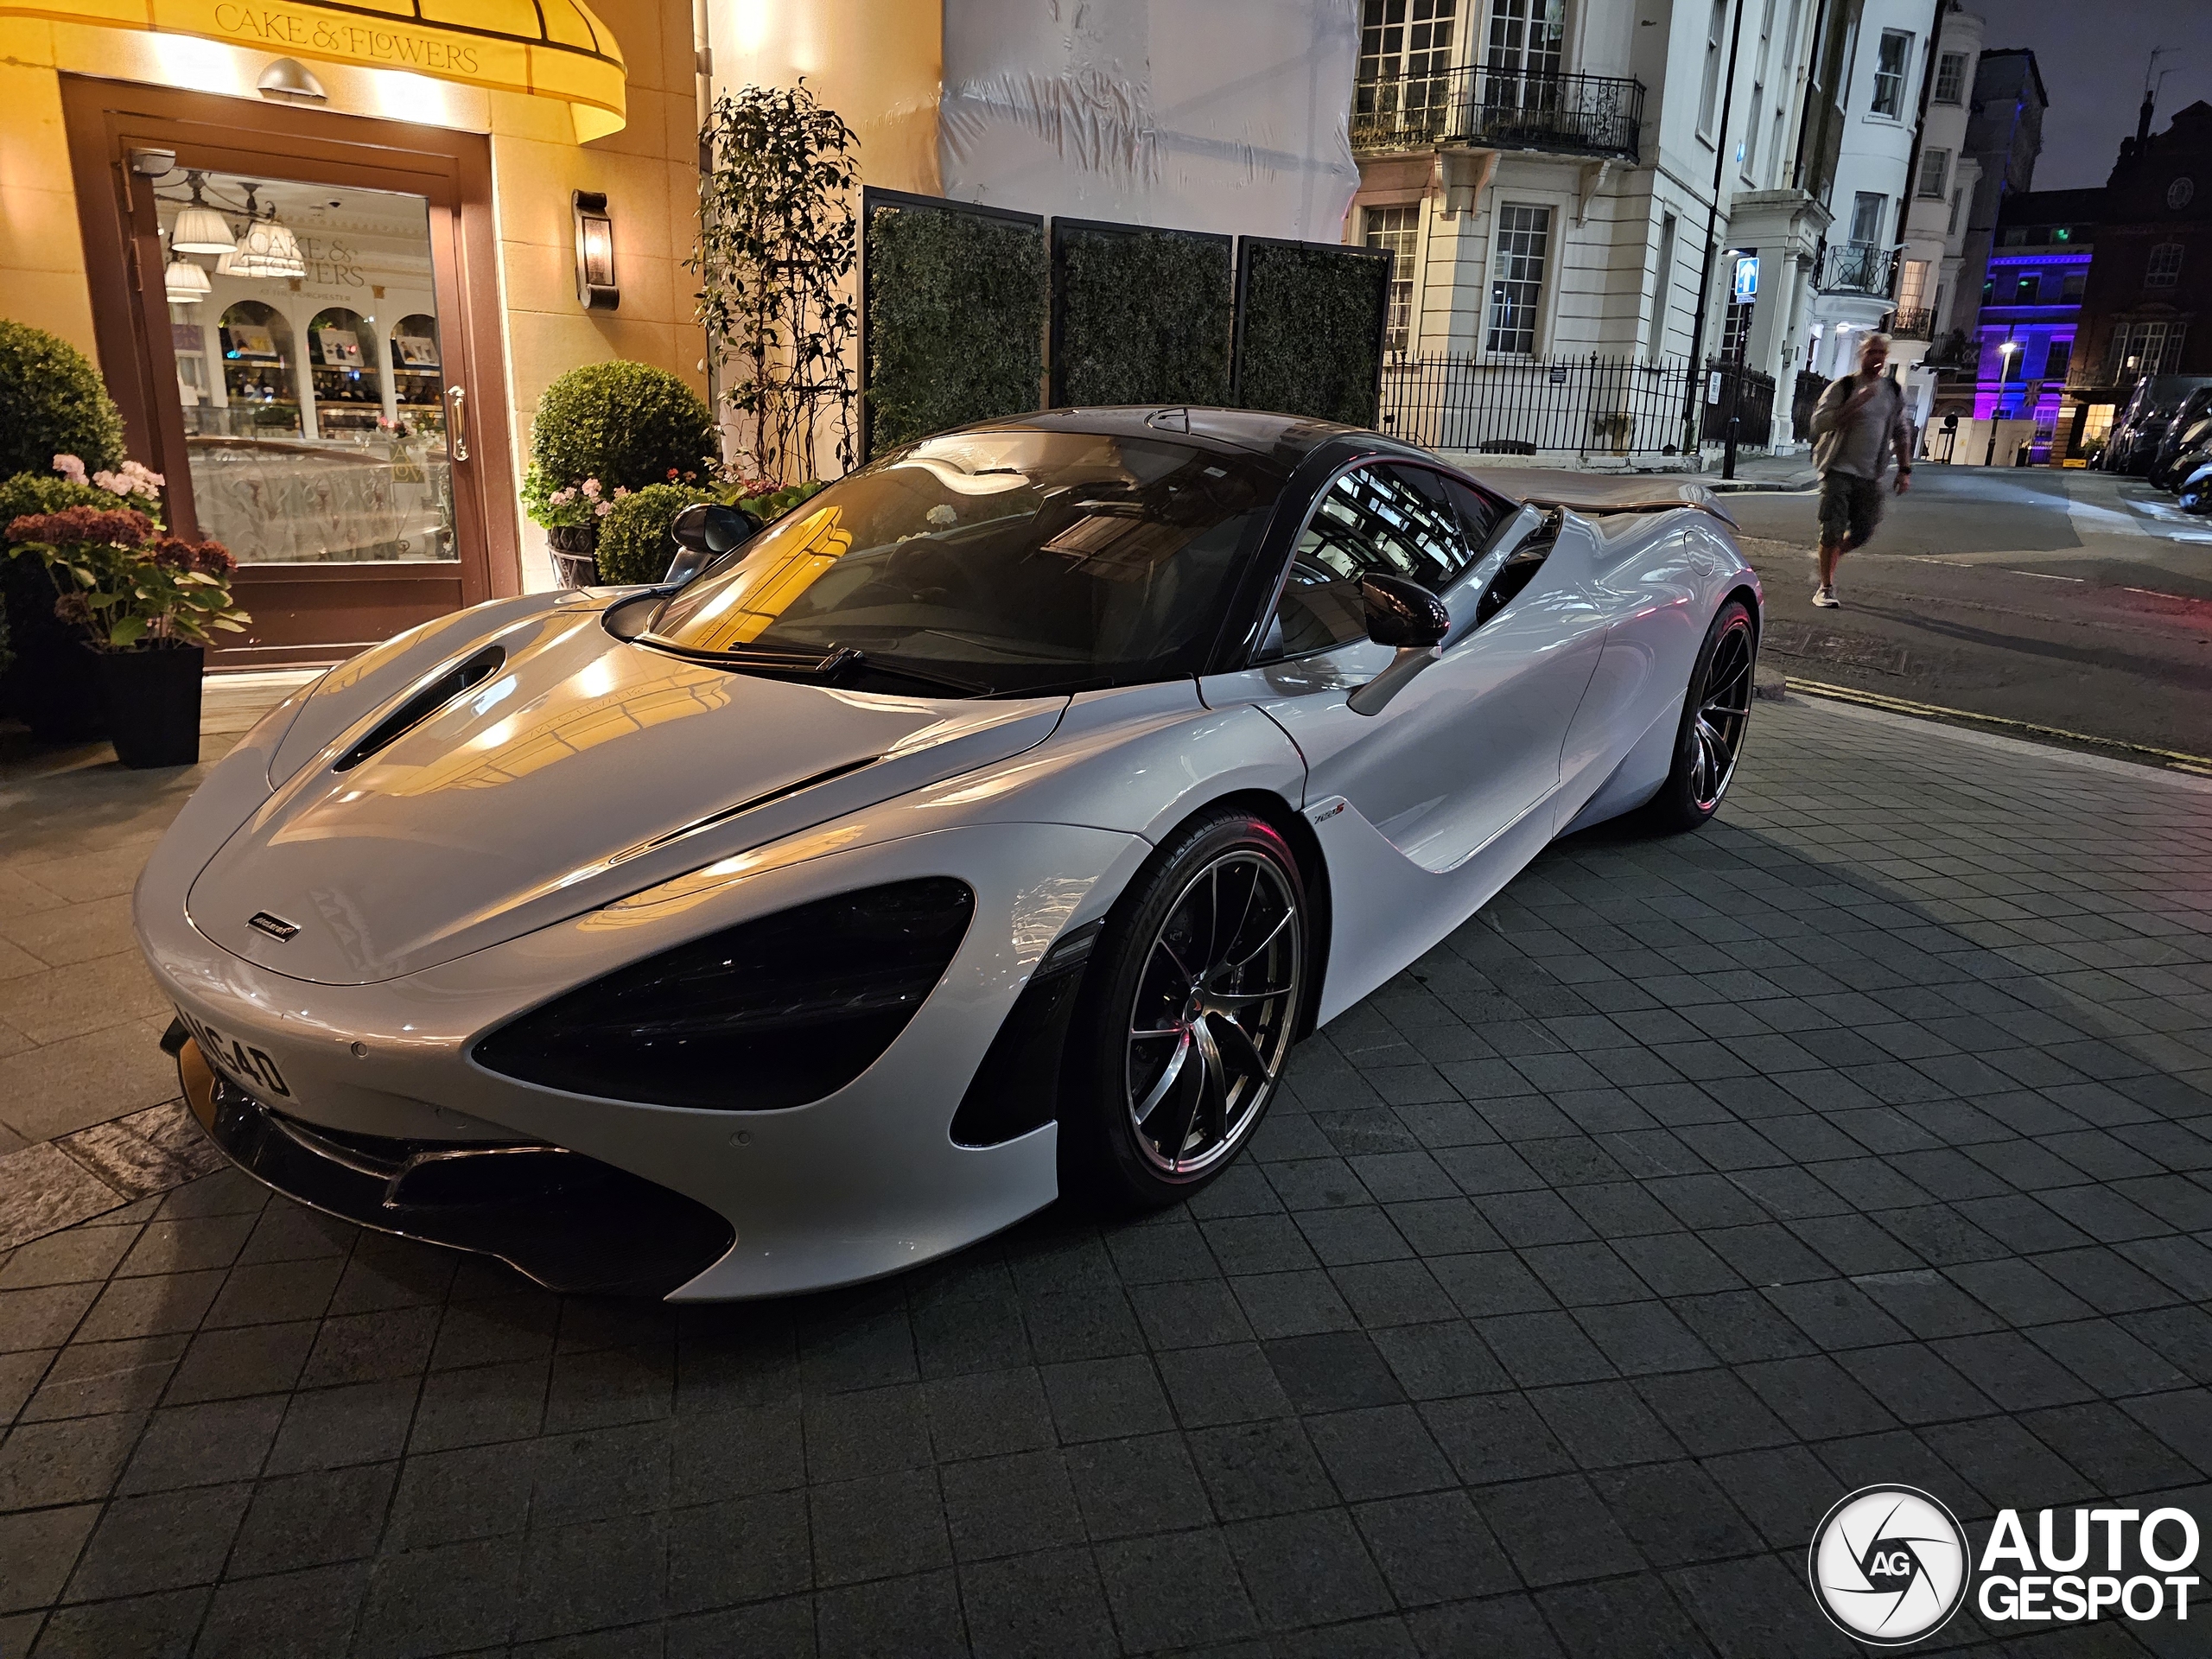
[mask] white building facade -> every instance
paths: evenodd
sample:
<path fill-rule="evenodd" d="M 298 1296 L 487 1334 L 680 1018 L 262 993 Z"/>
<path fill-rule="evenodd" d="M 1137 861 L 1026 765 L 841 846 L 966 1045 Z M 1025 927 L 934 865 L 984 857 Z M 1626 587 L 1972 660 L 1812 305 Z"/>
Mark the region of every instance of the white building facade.
<path fill-rule="evenodd" d="M 1905 378 L 1910 412 L 1919 427 L 1927 425 L 1936 387 L 1936 371 L 1918 365 L 1936 343 L 1945 341 L 1956 329 L 1970 328 L 1977 314 L 1978 295 L 1962 292 L 1962 270 L 1969 211 L 1981 173 L 1981 162 L 1966 147 L 1975 74 L 1986 32 L 1984 18 L 1952 7 L 1942 18 L 1899 261 L 1895 315 L 1891 325 L 1898 358 L 1910 365 Z"/>
<path fill-rule="evenodd" d="M 1907 303 L 1898 289 L 1899 257 L 1906 236 L 1915 143 L 1926 78 L 1933 71 L 1938 8 L 1926 0 L 1866 0 L 1848 58 L 1841 105 L 1845 117 L 1832 200 L 1833 218 L 1808 311 L 1808 364 L 1814 372 L 1831 378 L 1852 371 L 1860 343 Z M 1916 306 L 1923 308 L 1929 296 L 1915 295 Z"/>
<path fill-rule="evenodd" d="M 1389 345 L 1435 380 L 1437 364 L 1474 365 L 1495 377 L 1519 365 L 1543 370 L 1515 399 L 1541 398 L 1585 372 L 1635 389 L 1635 417 L 1599 408 L 1580 412 L 1583 430 L 1535 435 L 1535 448 L 1642 454 L 1683 445 L 1694 419 L 1704 445 L 1716 442 L 1710 416 L 1700 416 L 1709 361 L 1741 362 L 1773 407 L 1762 441 L 1789 443 L 1789 384 L 1803 359 L 1829 186 L 1845 158 L 1867 147 L 1841 136 L 1864 8 L 1905 10 L 1903 0 L 1361 0 L 1361 54 L 1351 133 L 1362 177 L 1344 236 L 1397 255 Z M 1919 54 L 1907 54 L 1901 143 L 1885 181 L 1892 210 L 1900 196 L 1919 89 Z M 1738 263 L 1758 262 L 1737 302 Z M 1930 0 L 1912 0 L 1924 40 Z M 1461 429 L 1477 435 L 1499 424 L 1487 417 Z M 1875 233 L 1894 247 L 1893 215 Z"/>

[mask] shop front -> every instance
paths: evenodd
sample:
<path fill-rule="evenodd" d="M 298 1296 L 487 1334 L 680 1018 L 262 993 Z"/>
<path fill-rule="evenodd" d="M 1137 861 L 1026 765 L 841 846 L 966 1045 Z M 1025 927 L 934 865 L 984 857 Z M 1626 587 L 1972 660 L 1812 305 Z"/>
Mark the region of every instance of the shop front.
<path fill-rule="evenodd" d="M 0 1 L 0 181 L 10 196 L 0 253 L 1 313 L 61 334 L 92 353 L 125 419 L 131 454 L 164 475 L 169 518 L 182 533 L 221 541 L 238 560 L 238 598 L 254 622 L 220 666 L 330 661 L 442 613 L 537 584 L 541 569 L 516 508 L 530 410 L 546 380 L 581 361 L 626 356 L 696 376 L 696 345 L 684 340 L 674 268 L 690 242 L 694 85 L 688 4 L 627 8 L 652 60 L 631 67 L 610 26 L 574 0 L 422 0 L 402 16 L 339 5 Z M 623 304 L 588 308 L 573 274 L 572 200 L 577 189 L 608 197 Z"/>

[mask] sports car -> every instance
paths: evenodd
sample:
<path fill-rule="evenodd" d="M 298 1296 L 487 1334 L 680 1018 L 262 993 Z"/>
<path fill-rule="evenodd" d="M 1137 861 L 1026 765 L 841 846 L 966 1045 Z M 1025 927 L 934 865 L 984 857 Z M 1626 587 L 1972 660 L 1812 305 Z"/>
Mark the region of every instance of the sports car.
<path fill-rule="evenodd" d="M 234 1162 L 283 1193 L 371 1227 L 494 1255 L 550 1287 L 689 1299 L 768 1296 L 869 1280 L 966 1246 L 1080 1187 L 1125 1205 L 1169 1205 L 1220 1174 L 1262 1121 L 1294 1046 L 1464 924 L 1555 836 L 1636 810 L 1664 831 L 1701 824 L 1729 788 L 1751 713 L 1761 593 L 1721 512 L 1696 484 L 1579 480 L 1508 490 L 1379 434 L 1252 411 L 1056 410 L 931 436 L 877 460 L 765 527 L 721 506 L 690 510 L 666 582 L 500 599 L 414 629 L 337 668 L 273 711 L 211 770 L 147 866 L 134 900 L 137 937 L 179 1014 L 168 1034 L 194 1114 Z"/>

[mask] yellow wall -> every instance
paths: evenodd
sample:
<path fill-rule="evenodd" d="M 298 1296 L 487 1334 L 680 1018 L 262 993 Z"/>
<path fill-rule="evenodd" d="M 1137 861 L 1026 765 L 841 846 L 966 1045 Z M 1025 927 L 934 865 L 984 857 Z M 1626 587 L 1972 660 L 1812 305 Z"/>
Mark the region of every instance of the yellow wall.
<path fill-rule="evenodd" d="M 693 288 L 680 262 L 690 252 L 696 220 L 696 92 L 690 0 L 607 0 L 594 8 L 619 40 L 628 64 L 628 124 L 621 132 L 580 147 L 566 103 L 442 83 L 417 76 L 316 62 L 310 67 L 330 95 L 327 110 L 490 134 L 510 414 L 519 480 L 535 402 L 554 376 L 582 362 L 624 356 L 677 372 L 703 392 L 701 336 L 691 321 Z M 74 72 L 257 99 L 256 83 L 270 54 L 188 38 L 0 17 L 0 315 L 48 329 L 97 355 L 70 166 L 62 127 L 59 73 Z M 575 299 L 570 194 L 578 189 L 605 192 L 614 223 L 620 309 L 586 313 Z M 524 523 L 524 586 L 550 584 L 542 533 Z"/>

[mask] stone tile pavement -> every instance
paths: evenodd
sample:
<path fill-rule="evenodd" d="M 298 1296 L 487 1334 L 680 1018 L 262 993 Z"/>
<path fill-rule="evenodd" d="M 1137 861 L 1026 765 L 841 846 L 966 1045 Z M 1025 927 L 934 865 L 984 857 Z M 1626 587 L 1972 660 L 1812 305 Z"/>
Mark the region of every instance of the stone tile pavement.
<path fill-rule="evenodd" d="M 331 1224 L 220 1172 L 23 1244 L 0 1265 L 0 1655 L 1103 1654 L 1195 1649 L 1250 1654 L 1771 1655 L 1855 1652 L 1816 1613 L 1803 1576 L 1811 1527 L 1849 1489 L 1903 1480 L 1942 1497 L 1977 1535 L 1997 1507 L 2178 1504 L 2212 1522 L 2212 790 L 2190 780 L 1796 700 L 1760 706 L 1742 779 L 1719 823 L 1681 840 L 1600 830 L 1554 849 L 1477 920 L 1297 1053 L 1293 1084 L 1243 1161 L 1188 1207 L 1136 1222 L 1052 1211 L 950 1261 L 881 1285 L 774 1304 L 677 1309 L 550 1296 L 497 1266 Z M 2202 1655 L 2202 1623 L 1993 1627 L 1964 1612 L 1931 1645 L 1993 1652 Z M 86 1054 L 145 1040 L 156 1011 L 130 1005 Z M 92 1096 L 48 1088 L 57 1128 L 99 1109 Z M 129 861 L 124 832 L 73 857 Z"/>

